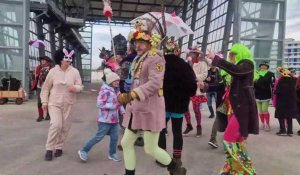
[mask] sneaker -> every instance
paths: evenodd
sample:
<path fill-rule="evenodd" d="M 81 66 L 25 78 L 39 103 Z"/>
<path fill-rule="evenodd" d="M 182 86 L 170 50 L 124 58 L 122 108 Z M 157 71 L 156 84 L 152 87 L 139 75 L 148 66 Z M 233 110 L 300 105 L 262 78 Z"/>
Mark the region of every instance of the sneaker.
<path fill-rule="evenodd" d="M 87 161 L 88 157 L 88 153 L 84 151 L 80 150 L 78 152 L 79 158 L 83 161 Z"/>
<path fill-rule="evenodd" d="M 287 134 L 285 131 L 280 131 L 276 133 L 276 135 L 281 136 L 283 136 Z"/>
<path fill-rule="evenodd" d="M 61 149 L 56 149 L 54 156 L 57 157 L 58 157 L 62 156 L 63 152 Z"/>
<path fill-rule="evenodd" d="M 299 135 L 300 135 L 300 130 L 296 133 Z"/>
<path fill-rule="evenodd" d="M 196 136 L 197 138 L 201 137 L 202 133 L 202 129 L 201 126 L 197 126 L 197 131 Z"/>
<path fill-rule="evenodd" d="M 47 150 L 45 156 L 45 160 L 47 161 L 51 161 L 53 158 L 53 151 L 49 150 Z"/>
<path fill-rule="evenodd" d="M 293 137 L 293 133 L 288 133 L 287 136 L 292 137 Z"/>
<path fill-rule="evenodd" d="M 191 124 L 187 124 L 187 126 L 184 132 L 183 133 L 184 136 L 186 136 L 189 132 L 193 130 L 193 128 Z"/>
<path fill-rule="evenodd" d="M 218 148 L 218 145 L 216 140 L 215 139 L 211 139 L 208 143 L 212 148 Z"/>
<path fill-rule="evenodd" d="M 41 122 L 44 118 L 40 116 L 36 119 L 37 122 Z"/>
<path fill-rule="evenodd" d="M 115 161 L 116 162 L 122 161 L 121 160 L 117 154 L 115 153 L 115 154 L 110 155 L 109 154 L 108 159 Z"/>

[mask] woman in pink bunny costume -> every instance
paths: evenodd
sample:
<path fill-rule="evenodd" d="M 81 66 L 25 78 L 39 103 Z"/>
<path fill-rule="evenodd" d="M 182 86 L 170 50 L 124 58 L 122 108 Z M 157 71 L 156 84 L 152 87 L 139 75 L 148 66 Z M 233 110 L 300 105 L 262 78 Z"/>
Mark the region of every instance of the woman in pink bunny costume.
<path fill-rule="evenodd" d="M 58 157 L 62 156 L 62 149 L 67 136 L 71 126 L 71 111 L 72 107 L 76 100 L 76 93 L 81 92 L 83 88 L 81 78 L 78 70 L 71 65 L 72 61 L 74 57 L 74 50 L 70 51 L 69 49 L 60 49 L 55 52 L 54 59 L 57 65 L 52 69 L 49 72 L 46 79 L 41 91 L 41 97 L 42 105 L 44 112 L 50 111 L 49 112 L 51 118 L 50 127 L 48 133 L 48 137 L 46 145 L 46 151 L 45 160 L 50 161 L 52 160 L 53 153 L 54 149 L 55 151 L 54 157 Z"/>

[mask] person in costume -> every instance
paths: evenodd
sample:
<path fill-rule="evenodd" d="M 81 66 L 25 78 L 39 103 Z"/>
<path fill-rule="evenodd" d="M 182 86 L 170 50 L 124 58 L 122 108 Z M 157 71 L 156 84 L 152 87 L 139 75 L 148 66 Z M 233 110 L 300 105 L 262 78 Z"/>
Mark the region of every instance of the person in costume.
<path fill-rule="evenodd" d="M 228 73 L 223 70 L 218 70 L 220 71 L 219 75 L 221 78 L 218 83 L 216 90 L 216 117 L 213 124 L 211 132 L 211 136 L 209 141 L 208 144 L 213 148 L 218 148 L 219 146 L 216 139 L 218 130 L 220 132 L 224 132 L 224 131 L 227 126 L 227 117 L 230 117 L 231 112 L 230 110 L 227 114 L 227 109 L 231 109 L 228 95 L 225 95 L 225 92 L 229 90 L 231 82 L 231 77 Z M 221 110 L 220 109 L 221 107 L 226 108 Z M 226 115 L 229 114 L 228 116 Z"/>
<path fill-rule="evenodd" d="M 104 73 L 106 77 L 106 81 L 101 87 L 99 94 L 97 98 L 97 107 L 99 108 L 98 123 L 98 130 L 95 136 L 88 141 L 83 147 L 82 149 L 77 152 L 81 160 L 86 161 L 88 160 L 88 154 L 94 145 L 98 143 L 103 139 L 105 135 L 110 135 L 110 141 L 108 159 L 115 161 L 121 161 L 117 153 L 117 145 L 119 134 L 119 119 L 120 115 L 123 115 L 125 111 L 123 106 L 117 101 L 117 97 L 120 93 L 119 88 L 119 83 L 120 77 L 109 69 L 104 69 Z"/>
<path fill-rule="evenodd" d="M 280 128 L 279 132 L 275 133 L 280 136 L 286 135 L 291 136 L 293 135 L 293 124 L 292 119 L 294 118 L 298 118 L 298 112 L 297 105 L 296 100 L 297 102 L 296 87 L 297 79 L 295 78 L 289 70 L 282 67 L 278 67 L 277 70 L 280 74 L 280 79 L 279 77 L 278 82 L 276 85 L 274 93 L 276 95 L 275 114 L 275 118 L 277 118 L 279 122 Z M 287 128 L 286 126 L 285 119 L 287 122 Z"/>
<path fill-rule="evenodd" d="M 128 93 L 122 93 L 118 98 L 121 104 L 127 104 L 123 121 L 123 125 L 126 129 L 123 137 L 121 143 L 123 150 L 125 169 L 125 175 L 134 175 L 136 167 L 136 156 L 134 144 L 141 131 L 144 131 L 144 149 L 146 153 L 154 158 L 162 164 L 167 166 L 171 175 L 185 175 L 187 170 L 178 163 L 164 150 L 158 146 L 159 135 L 161 130 L 166 127 L 165 120 L 165 107 L 163 93 L 163 80 L 165 69 L 165 61 L 160 53 L 158 53 L 157 49 L 161 41 L 161 37 L 159 34 L 151 33 L 155 24 L 148 19 L 141 18 L 136 21 L 135 26 L 136 31 L 130 35 L 129 41 L 133 42 L 137 52 L 137 56 L 133 61 L 131 68 L 131 74 L 132 80 L 131 91 Z"/>
<path fill-rule="evenodd" d="M 215 114 L 212 103 L 213 97 L 216 101 L 217 99 L 217 91 L 219 87 L 221 79 L 221 77 L 220 72 L 218 68 L 212 65 L 208 71 L 208 75 L 205 81 L 207 84 L 208 82 L 208 89 L 206 93 L 207 99 L 207 103 L 210 113 L 209 119 L 210 118 L 214 118 L 215 116 Z"/>
<path fill-rule="evenodd" d="M 169 41 L 166 45 L 164 53 L 165 55 L 166 66 L 165 70 L 163 91 L 164 93 L 166 112 L 166 124 L 170 119 L 172 123 L 173 143 L 173 157 L 177 162 L 181 162 L 181 156 L 183 145 L 182 130 L 182 126 L 184 114 L 188 109 L 190 98 L 195 95 L 197 88 L 196 76 L 193 70 L 189 64 L 179 57 L 180 53 L 180 49 L 178 45 L 175 41 Z M 160 148 L 166 150 L 166 128 L 160 132 L 159 143 Z"/>
<path fill-rule="evenodd" d="M 128 46 L 126 53 L 126 55 L 122 61 L 120 63 L 121 70 L 120 83 L 120 92 L 123 93 L 128 92 L 130 90 L 127 85 L 126 82 L 127 77 L 128 79 L 129 71 L 130 67 L 132 62 L 137 55 L 136 51 L 135 50 L 134 45 L 129 43 Z"/>
<path fill-rule="evenodd" d="M 270 114 L 268 110 L 269 104 L 272 97 L 272 90 L 275 80 L 275 76 L 273 72 L 268 71 L 269 67 L 268 63 L 263 63 L 259 65 L 260 70 L 258 72 L 259 76 L 258 80 L 256 80 L 254 84 L 255 90 L 255 95 L 257 103 L 257 105 L 259 113 L 260 120 L 262 124 L 261 130 L 262 129 L 266 131 L 270 131 Z"/>
<path fill-rule="evenodd" d="M 247 47 L 242 44 L 234 44 L 230 50 L 229 57 L 234 60 L 234 64 L 222 59 L 222 55 L 216 54 L 214 52 L 210 52 L 208 56 L 212 61 L 212 65 L 217 66 L 231 75 L 232 79 L 229 95 L 230 102 L 233 110 L 233 115 L 229 119 L 227 127 L 224 134 L 224 148 L 226 152 L 226 162 L 220 173 L 222 175 L 242 174 L 246 175 L 255 175 L 256 173 L 251 160 L 247 152 L 245 140 L 248 136 L 248 134 L 258 134 L 259 130 L 258 115 L 255 99 L 253 82 L 257 77 L 255 69 L 255 64 L 250 51 Z"/>
<path fill-rule="evenodd" d="M 40 65 L 38 65 L 35 71 L 34 76 L 34 81 L 32 85 L 31 90 L 36 90 L 36 94 L 38 99 L 37 103 L 38 111 L 38 118 L 35 120 L 38 122 L 42 121 L 44 118 L 44 112 L 42 108 L 42 105 L 40 95 L 42 87 L 45 81 L 48 74 L 48 73 L 52 67 L 52 60 L 47 56 L 44 56 L 40 57 Z M 48 112 L 47 115 L 45 118 L 45 120 L 50 120 L 50 117 Z"/>
<path fill-rule="evenodd" d="M 50 127 L 48 132 L 48 136 L 46 146 L 46 151 L 45 160 L 51 161 L 53 157 L 53 151 L 55 150 L 54 157 L 60 157 L 63 153 L 62 149 L 69 131 L 71 127 L 72 120 L 71 113 L 72 107 L 76 100 L 76 93 L 82 92 L 83 88 L 81 78 L 78 70 L 71 65 L 72 61 L 74 57 L 74 52 L 75 51 L 63 48 L 56 51 L 54 55 L 54 59 L 56 66 L 50 70 L 45 81 L 41 91 L 41 98 L 43 110 L 48 111 L 51 117 Z"/>
<path fill-rule="evenodd" d="M 188 60 L 192 60 L 192 67 L 195 73 L 197 81 L 197 84 L 202 85 L 203 85 L 203 83 L 207 77 L 208 71 L 208 66 L 204 58 L 206 56 L 199 50 L 198 46 L 195 46 L 189 50 L 188 59 Z M 206 102 L 207 100 L 205 93 L 202 92 L 199 87 L 196 92 L 196 96 L 195 94 L 191 99 L 195 116 L 197 122 L 197 126 L 196 137 L 200 137 L 202 135 L 201 118 L 200 104 Z M 185 113 L 185 117 L 187 125 L 185 130 L 182 134 L 187 135 L 191 130 L 192 132 L 193 128 L 191 122 L 191 116 L 189 110 Z"/>

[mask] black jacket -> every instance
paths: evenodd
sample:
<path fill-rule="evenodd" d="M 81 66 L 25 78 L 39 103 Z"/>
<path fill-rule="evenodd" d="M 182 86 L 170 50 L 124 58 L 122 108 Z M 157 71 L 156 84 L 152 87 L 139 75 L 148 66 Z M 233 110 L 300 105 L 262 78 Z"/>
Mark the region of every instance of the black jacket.
<path fill-rule="evenodd" d="M 214 72 L 210 69 L 209 68 L 207 78 L 206 78 L 205 82 L 208 83 L 208 87 L 209 86 L 207 91 L 205 92 L 217 92 L 218 88 L 220 85 L 220 83 L 222 80 L 219 70 L 220 69 L 216 69 L 216 71 Z M 209 82 L 207 79 L 208 78 L 210 77 L 211 80 Z"/>
<path fill-rule="evenodd" d="M 182 59 L 174 55 L 165 55 L 166 64 L 166 68 L 164 78 L 164 85 L 163 87 L 165 100 L 166 112 L 181 113 L 188 111 L 189 102 L 191 97 L 195 95 L 197 89 L 196 78 L 195 74 L 191 67 Z"/>
<path fill-rule="evenodd" d="M 258 80 L 256 81 L 254 85 L 255 89 L 255 95 L 256 99 L 260 100 L 264 100 L 271 99 L 272 95 L 272 88 L 275 81 L 275 77 L 274 73 L 270 72 L 267 72 L 265 76 L 260 76 Z"/>
<path fill-rule="evenodd" d="M 227 72 L 232 76 L 232 80 L 229 97 L 231 105 L 234 113 L 239 123 L 240 127 L 240 132 L 243 137 L 248 137 L 248 134 L 258 134 L 259 132 L 258 113 L 255 99 L 253 82 L 254 76 L 254 64 L 249 60 L 242 60 L 236 65 L 230 63 L 223 59 L 216 56 L 212 63 L 212 65 L 218 66 L 219 68 L 223 69 Z"/>
<path fill-rule="evenodd" d="M 275 93 L 276 97 L 276 103 L 275 118 L 283 119 L 288 118 L 297 118 L 298 116 L 298 112 L 296 100 L 296 83 L 297 79 L 293 77 L 281 77 L 279 81 L 274 93 Z"/>

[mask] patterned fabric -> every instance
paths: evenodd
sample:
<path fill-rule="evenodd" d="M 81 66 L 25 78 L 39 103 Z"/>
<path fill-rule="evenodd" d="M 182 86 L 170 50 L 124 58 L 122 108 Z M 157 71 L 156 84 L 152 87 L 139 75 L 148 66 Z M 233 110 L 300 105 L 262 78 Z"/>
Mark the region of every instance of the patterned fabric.
<path fill-rule="evenodd" d="M 40 89 L 43 85 L 49 72 L 50 68 L 50 66 L 44 66 L 46 67 L 42 67 L 39 75 L 38 76 L 38 86 Z"/>
<path fill-rule="evenodd" d="M 225 89 L 225 95 L 224 93 L 223 100 L 224 100 L 222 104 L 221 105 L 217 107 L 217 111 L 228 116 L 229 117 L 233 115 L 233 111 L 230 101 L 229 97 L 230 89 L 228 88 Z"/>
<path fill-rule="evenodd" d="M 119 121 L 119 113 L 123 114 L 126 112 L 125 111 L 122 105 L 118 102 L 117 97 L 118 96 L 120 92 L 115 92 L 114 88 L 104 83 L 101 87 L 99 94 L 97 98 L 97 106 L 99 109 L 98 122 L 109 123 L 118 123 Z"/>
<path fill-rule="evenodd" d="M 194 104 L 198 104 L 199 106 L 199 104 L 207 102 L 207 97 L 203 95 L 196 95 L 192 97 L 191 98 L 191 99 L 193 103 Z"/>
<path fill-rule="evenodd" d="M 239 142 L 231 143 L 224 141 L 224 147 L 226 154 L 226 161 L 224 166 L 220 173 L 220 174 L 237 175 L 255 175 L 256 173 L 255 169 L 253 168 L 251 159 L 248 155 L 245 142 Z"/>

